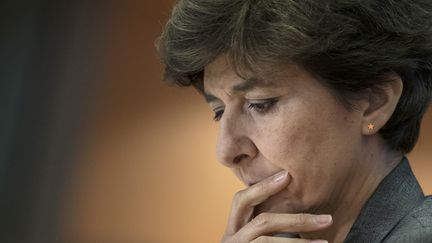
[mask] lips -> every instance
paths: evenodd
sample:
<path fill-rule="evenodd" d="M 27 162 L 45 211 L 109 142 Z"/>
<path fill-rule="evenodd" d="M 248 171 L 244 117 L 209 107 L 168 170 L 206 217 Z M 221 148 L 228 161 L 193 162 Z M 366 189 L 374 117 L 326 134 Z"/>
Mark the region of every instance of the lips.
<path fill-rule="evenodd" d="M 245 185 L 249 187 L 262 181 L 274 175 L 280 171 L 278 170 L 277 170 L 273 172 L 263 172 L 266 174 L 262 175 L 263 171 L 260 172 L 262 173 L 255 173 L 252 171 L 245 172 L 241 171 L 239 171 L 240 176 L 238 177 L 242 180 Z"/>
<path fill-rule="evenodd" d="M 245 185 L 247 185 L 249 187 L 262 181 L 265 180 L 265 179 L 275 175 L 275 174 L 279 172 L 280 171 L 275 171 L 277 172 L 269 173 L 269 174 L 265 176 L 249 177 L 251 178 L 245 177 L 242 178 L 242 179 Z M 262 179 L 257 179 L 260 178 Z"/>
<path fill-rule="evenodd" d="M 248 187 L 252 186 L 257 183 L 259 182 L 250 182 L 245 184 L 249 185 L 248 186 Z"/>
<path fill-rule="evenodd" d="M 244 183 L 249 187 L 260 182 L 262 180 L 245 180 Z"/>

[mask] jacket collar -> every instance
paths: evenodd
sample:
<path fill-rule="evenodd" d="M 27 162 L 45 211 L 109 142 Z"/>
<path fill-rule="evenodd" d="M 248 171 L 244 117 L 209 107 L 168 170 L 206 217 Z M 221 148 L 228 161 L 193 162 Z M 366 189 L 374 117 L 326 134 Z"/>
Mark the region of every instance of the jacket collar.
<path fill-rule="evenodd" d="M 402 218 L 406 215 L 415 207 L 420 205 L 424 199 L 424 195 L 411 169 L 407 158 L 405 156 L 401 161 L 381 182 L 373 194 L 368 200 L 361 210 L 346 239 L 345 242 L 381 242 L 391 231 Z"/>

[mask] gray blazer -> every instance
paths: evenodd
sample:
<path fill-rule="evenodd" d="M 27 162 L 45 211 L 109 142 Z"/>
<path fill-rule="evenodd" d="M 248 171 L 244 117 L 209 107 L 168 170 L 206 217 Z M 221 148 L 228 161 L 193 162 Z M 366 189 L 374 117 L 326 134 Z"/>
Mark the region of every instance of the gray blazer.
<path fill-rule="evenodd" d="M 359 215 L 349 233 L 345 241 L 347 243 L 373 243 L 378 242 L 393 243 L 397 242 L 404 243 L 418 242 L 423 243 L 432 243 L 432 196 L 425 197 L 409 165 L 408 159 L 404 157 L 397 167 L 391 173 L 385 177 L 376 190 L 363 207 Z"/>

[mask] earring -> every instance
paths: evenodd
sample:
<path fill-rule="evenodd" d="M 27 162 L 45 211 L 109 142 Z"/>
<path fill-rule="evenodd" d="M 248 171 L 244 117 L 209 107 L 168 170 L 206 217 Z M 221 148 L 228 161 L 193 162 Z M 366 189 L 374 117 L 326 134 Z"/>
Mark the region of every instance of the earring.
<path fill-rule="evenodd" d="M 367 127 L 370 131 L 374 129 L 375 125 L 373 123 L 369 123 L 367 126 Z"/>

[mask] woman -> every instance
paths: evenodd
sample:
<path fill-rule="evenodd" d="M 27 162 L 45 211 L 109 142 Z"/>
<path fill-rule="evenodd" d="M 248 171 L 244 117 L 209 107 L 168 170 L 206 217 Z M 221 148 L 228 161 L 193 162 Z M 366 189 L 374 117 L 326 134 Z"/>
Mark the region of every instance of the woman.
<path fill-rule="evenodd" d="M 431 100 L 432 84 L 432 2 L 419 0 L 321 0 L 184 0 L 177 3 L 159 41 L 159 48 L 165 68 L 165 78 L 182 86 L 192 85 L 203 94 L 220 124 L 217 146 L 217 158 L 222 164 L 229 167 L 248 187 L 235 195 L 226 230 L 222 239 L 224 243 L 267 242 L 432 242 L 432 198 L 424 196 L 411 170 L 405 155 L 412 150 L 418 138 L 420 122 Z"/>

